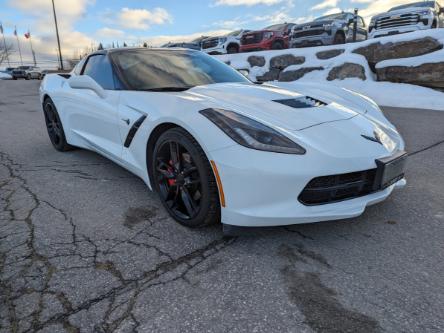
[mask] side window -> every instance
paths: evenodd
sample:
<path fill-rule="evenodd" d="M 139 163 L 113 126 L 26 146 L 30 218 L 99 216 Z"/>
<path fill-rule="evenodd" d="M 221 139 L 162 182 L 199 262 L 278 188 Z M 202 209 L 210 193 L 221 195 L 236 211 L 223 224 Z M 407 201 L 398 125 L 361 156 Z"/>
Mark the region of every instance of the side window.
<path fill-rule="evenodd" d="M 88 58 L 84 69 L 81 75 L 87 75 L 94 79 L 98 84 L 102 86 L 102 88 L 109 90 L 114 90 L 115 88 L 112 67 L 108 59 L 105 55 L 93 55 Z"/>

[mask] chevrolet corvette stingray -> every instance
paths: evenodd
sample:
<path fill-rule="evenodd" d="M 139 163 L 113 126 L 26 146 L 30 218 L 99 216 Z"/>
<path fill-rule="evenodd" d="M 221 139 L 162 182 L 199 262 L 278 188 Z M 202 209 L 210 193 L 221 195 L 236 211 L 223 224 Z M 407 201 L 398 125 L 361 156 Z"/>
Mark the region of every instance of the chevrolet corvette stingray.
<path fill-rule="evenodd" d="M 97 152 L 143 179 L 149 188 L 157 192 L 164 207 L 174 219 L 185 226 L 196 227 L 221 222 L 226 226 L 268 226 L 315 222 L 355 217 L 363 213 L 366 207 L 384 200 L 397 188 L 405 186 L 404 169 L 406 155 L 402 137 L 371 99 L 350 90 L 317 84 L 278 83 L 256 84 L 226 64 L 199 51 L 176 49 L 125 48 L 97 51 L 84 58 L 70 74 L 47 74 L 40 87 L 40 95 L 47 131 L 52 144 L 59 151 L 67 151 L 79 147 Z"/>

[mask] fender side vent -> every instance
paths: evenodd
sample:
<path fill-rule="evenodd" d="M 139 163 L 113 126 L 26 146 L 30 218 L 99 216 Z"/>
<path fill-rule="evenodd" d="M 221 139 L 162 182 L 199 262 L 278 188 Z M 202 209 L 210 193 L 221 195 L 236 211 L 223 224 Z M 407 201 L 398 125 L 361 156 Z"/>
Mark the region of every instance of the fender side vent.
<path fill-rule="evenodd" d="M 143 115 L 134 123 L 129 131 L 125 141 L 124 146 L 125 148 L 129 148 L 135 135 L 139 128 L 142 124 L 146 118 L 146 115 Z"/>
<path fill-rule="evenodd" d="M 276 100 L 272 100 L 275 102 L 294 108 L 308 108 L 325 106 L 328 104 L 317 99 L 307 96 L 297 98 L 292 99 Z"/>

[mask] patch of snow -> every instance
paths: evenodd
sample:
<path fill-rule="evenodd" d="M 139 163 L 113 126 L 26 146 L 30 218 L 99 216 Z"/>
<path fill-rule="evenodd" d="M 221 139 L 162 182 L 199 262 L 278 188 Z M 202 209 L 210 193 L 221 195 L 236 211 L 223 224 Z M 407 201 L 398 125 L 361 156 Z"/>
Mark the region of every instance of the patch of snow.
<path fill-rule="evenodd" d="M 420 66 L 424 64 L 433 63 L 439 63 L 444 62 L 444 49 L 420 56 L 407 58 L 386 60 L 379 62 L 376 66 L 376 68 L 382 68 L 395 66 L 414 67 Z"/>
<path fill-rule="evenodd" d="M 379 106 L 386 106 L 406 108 L 426 109 L 444 111 L 444 93 L 432 89 L 414 85 L 388 82 L 364 81 L 354 78 L 339 81 L 337 80 L 328 82 L 322 80 L 318 83 L 346 88 L 352 90 L 369 97 L 375 101 Z M 308 82 L 312 83 L 317 80 L 310 73 L 297 81 L 293 81 L 299 83 Z"/>
<path fill-rule="evenodd" d="M 12 79 L 12 76 L 6 73 L 0 72 L 0 79 L 6 80 L 11 79 Z"/>

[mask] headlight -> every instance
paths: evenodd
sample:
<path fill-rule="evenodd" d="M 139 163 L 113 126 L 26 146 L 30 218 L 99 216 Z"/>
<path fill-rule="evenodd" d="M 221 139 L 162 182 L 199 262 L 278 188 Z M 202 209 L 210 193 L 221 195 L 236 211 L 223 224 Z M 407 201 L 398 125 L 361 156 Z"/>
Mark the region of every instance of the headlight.
<path fill-rule="evenodd" d="M 219 43 L 222 44 L 226 42 L 228 40 L 226 39 L 228 38 L 224 37 L 219 39 Z"/>
<path fill-rule="evenodd" d="M 417 13 L 422 16 L 427 16 L 431 15 L 431 11 L 429 10 L 424 10 Z"/>
<path fill-rule="evenodd" d="M 376 137 L 379 141 L 389 152 L 393 152 L 396 149 L 397 145 L 395 141 L 384 131 L 379 127 L 376 127 L 374 133 Z"/>
<path fill-rule="evenodd" d="M 323 28 L 329 30 L 331 29 L 333 25 L 331 24 L 323 24 Z"/>
<path fill-rule="evenodd" d="M 241 145 L 249 148 L 264 151 L 289 154 L 296 154 L 301 155 L 305 154 L 306 150 L 285 136 L 269 127 L 249 118 L 228 110 L 218 109 L 206 109 L 199 112 L 216 125 L 232 139 Z"/>

